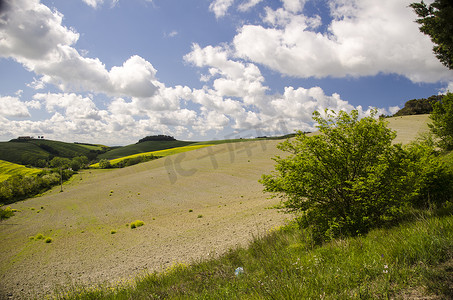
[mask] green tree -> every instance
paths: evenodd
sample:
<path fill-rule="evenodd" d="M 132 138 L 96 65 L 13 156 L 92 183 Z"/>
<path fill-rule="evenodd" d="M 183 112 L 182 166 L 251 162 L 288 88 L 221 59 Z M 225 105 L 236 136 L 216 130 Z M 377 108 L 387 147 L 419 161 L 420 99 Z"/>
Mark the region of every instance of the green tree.
<path fill-rule="evenodd" d="M 409 6 L 414 9 L 419 18 L 416 22 L 421 24 L 420 31 L 430 36 L 432 41 L 436 45 L 432 48 L 436 56 L 444 65 L 450 69 L 453 69 L 453 1 L 449 0 L 435 0 L 432 4 L 428 5 L 422 1 L 419 3 L 413 3 Z"/>
<path fill-rule="evenodd" d="M 53 168 L 60 168 L 65 169 L 69 168 L 71 164 L 71 160 L 67 158 L 58 157 L 54 157 L 50 162 L 50 166 Z"/>
<path fill-rule="evenodd" d="M 432 123 L 427 125 L 430 127 L 431 131 L 438 139 L 438 146 L 442 149 L 448 151 L 453 150 L 453 93 L 447 93 L 442 99 L 434 105 L 433 111 L 430 116 Z"/>
<path fill-rule="evenodd" d="M 111 164 L 109 160 L 105 159 L 103 159 L 99 161 L 99 167 L 103 169 L 111 168 Z"/>
<path fill-rule="evenodd" d="M 400 144 L 391 144 L 396 134 L 389 129 L 383 119 L 376 120 L 374 117 L 378 111 L 373 111 L 371 117 L 359 119 L 356 109 L 349 114 L 341 110 L 338 114 L 326 110 L 324 118 L 316 111 L 313 118 L 317 123 L 320 134 L 309 136 L 299 131 L 295 139 L 280 143 L 278 148 L 291 154 L 284 157 L 276 157 L 276 171 L 269 175 L 263 175 L 261 181 L 266 191 L 282 198 L 281 207 L 287 212 L 296 214 L 300 225 L 310 230 L 317 241 L 343 235 L 354 235 L 367 232 L 371 228 L 395 221 L 403 215 L 409 206 L 414 184 L 414 172 L 409 172 L 408 155 Z"/>

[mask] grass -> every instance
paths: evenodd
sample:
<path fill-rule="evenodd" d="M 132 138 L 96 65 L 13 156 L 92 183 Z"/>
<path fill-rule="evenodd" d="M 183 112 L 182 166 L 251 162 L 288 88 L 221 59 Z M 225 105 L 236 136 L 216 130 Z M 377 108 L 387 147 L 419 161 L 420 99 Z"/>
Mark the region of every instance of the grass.
<path fill-rule="evenodd" d="M 20 142 L 0 142 L 0 158 L 7 161 L 24 165 L 33 164 L 40 159 L 48 159 L 50 155 L 53 155 L 63 157 L 74 157 L 83 155 L 87 155 L 91 151 L 86 147 L 72 143 L 40 139 L 31 140 Z"/>
<path fill-rule="evenodd" d="M 33 168 L 28 168 L 22 165 L 17 164 L 9 162 L 2 160 L 0 160 L 0 182 L 7 180 L 10 177 L 14 175 L 34 175 L 38 174 L 43 171 L 41 169 Z"/>
<path fill-rule="evenodd" d="M 379 299 L 419 297 L 426 295 L 437 295 L 444 299 L 453 297 L 453 290 L 451 285 L 453 258 L 453 216 L 421 218 L 414 222 L 404 224 L 394 228 L 373 230 L 368 235 L 354 238 L 334 240 L 321 246 L 315 246 L 310 243 L 310 238 L 294 226 L 288 226 L 255 239 L 248 248 L 232 249 L 218 258 L 197 262 L 190 265 L 176 265 L 162 273 L 153 273 L 136 278 L 135 284 L 115 287 L 98 286 L 89 288 L 79 287 L 64 295 L 62 293 L 60 299 L 158 299 L 162 298 L 181 299 L 356 299 Z"/>
<path fill-rule="evenodd" d="M 212 146 L 208 144 L 204 145 L 193 145 L 174 148 L 162 150 L 143 153 L 136 154 L 110 160 L 111 165 L 114 166 L 124 160 L 140 156 L 145 156 L 143 157 L 150 156 L 163 157 L 176 154 L 194 150 L 210 146 Z M 99 163 L 95 163 L 97 164 L 95 164 L 89 166 L 93 168 L 97 168 L 99 167 Z"/>

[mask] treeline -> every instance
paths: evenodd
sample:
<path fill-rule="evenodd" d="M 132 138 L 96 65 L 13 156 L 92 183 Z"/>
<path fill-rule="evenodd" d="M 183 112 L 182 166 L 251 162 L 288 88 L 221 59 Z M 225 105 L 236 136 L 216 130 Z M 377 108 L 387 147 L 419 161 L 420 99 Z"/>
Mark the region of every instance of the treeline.
<path fill-rule="evenodd" d="M 433 108 L 434 104 L 442 100 L 443 96 L 444 95 L 434 95 L 427 98 L 413 99 L 406 102 L 404 107 L 394 114 L 393 116 L 415 115 L 422 114 L 430 114 L 433 110 Z"/>
<path fill-rule="evenodd" d="M 0 203 L 4 204 L 8 204 L 31 197 L 46 191 L 56 185 L 60 184 L 61 179 L 64 181 L 69 179 L 75 172 L 68 169 L 63 170 L 55 169 L 44 170 L 36 176 L 24 175 L 15 175 L 0 183 Z"/>
<path fill-rule="evenodd" d="M 138 143 L 146 142 L 147 141 L 176 141 L 176 139 L 174 137 L 165 135 L 154 135 L 152 136 L 148 136 L 139 140 Z"/>
<path fill-rule="evenodd" d="M 46 163 L 50 168 L 42 171 L 36 175 L 13 175 L 6 180 L 0 183 L 0 203 L 7 204 L 15 202 L 42 193 L 68 179 L 77 171 L 88 166 L 88 158 L 84 156 L 80 156 L 72 159 L 58 157 L 54 157 L 50 162 Z"/>

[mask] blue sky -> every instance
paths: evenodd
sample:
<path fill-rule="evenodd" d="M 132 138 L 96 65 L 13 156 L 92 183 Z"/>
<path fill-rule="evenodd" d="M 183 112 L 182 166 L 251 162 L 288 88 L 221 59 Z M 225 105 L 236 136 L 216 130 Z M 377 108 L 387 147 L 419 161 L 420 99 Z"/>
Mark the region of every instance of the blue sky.
<path fill-rule="evenodd" d="M 377 107 L 381 113 L 392 114 L 408 100 L 426 97 L 453 89 L 453 72 L 440 64 L 432 53 L 432 44 L 428 37 L 419 32 L 415 14 L 407 6 L 412 1 L 400 0 L 287 0 L 279 1 L 257 0 L 97 0 L 6 0 L 0 18 L 0 140 L 8 140 L 21 135 L 44 136 L 49 139 L 117 145 L 130 144 L 147 135 L 168 134 L 182 140 L 203 140 L 283 134 L 299 130 L 314 130 L 311 115 L 314 110 L 332 109 L 349 111 L 357 108 L 362 116 L 369 114 L 369 107 Z"/>

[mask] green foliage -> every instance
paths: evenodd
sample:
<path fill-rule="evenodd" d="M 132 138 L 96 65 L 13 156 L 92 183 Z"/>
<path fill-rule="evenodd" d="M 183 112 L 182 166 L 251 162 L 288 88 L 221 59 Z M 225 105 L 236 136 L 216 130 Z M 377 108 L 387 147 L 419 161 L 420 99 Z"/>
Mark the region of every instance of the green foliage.
<path fill-rule="evenodd" d="M 8 162 L 6 161 L 0 160 L 0 182 L 7 179 L 12 176 L 15 175 L 36 175 L 42 172 L 42 170 L 41 169 L 33 168 L 28 168 L 22 165 L 17 164 Z"/>
<path fill-rule="evenodd" d="M 111 168 L 111 164 L 109 160 L 105 159 L 102 159 L 99 163 L 99 167 L 103 169 L 106 169 Z"/>
<path fill-rule="evenodd" d="M 449 151 L 453 149 L 453 93 L 448 93 L 443 97 L 442 101 L 435 103 L 433 111 L 430 117 L 432 124 L 428 124 L 430 128 L 432 133 L 438 138 L 438 145 L 441 149 Z"/>
<path fill-rule="evenodd" d="M 452 199 L 453 195 L 453 167 L 435 151 L 433 142 L 429 139 L 424 140 L 412 143 L 408 146 L 407 151 L 410 158 L 408 167 L 414 174 L 415 179 L 412 184 L 413 195 L 411 203 L 414 207 L 423 209 L 432 208 L 439 208 Z"/>
<path fill-rule="evenodd" d="M 404 107 L 394 114 L 393 116 L 413 115 L 424 114 L 430 114 L 433 110 L 433 105 L 437 102 L 441 100 L 443 96 L 441 95 L 435 95 L 431 96 L 426 99 L 425 98 L 408 100 L 405 104 Z"/>
<path fill-rule="evenodd" d="M 375 120 L 376 109 L 370 116 L 359 120 L 357 111 L 353 111 L 349 114 L 340 110 L 338 114 L 325 110 L 325 118 L 315 111 L 313 119 L 318 123 L 319 135 L 307 136 L 301 132 L 293 141 L 288 140 L 277 147 L 292 154 L 286 157 L 276 157 L 276 172 L 263 176 L 261 180 L 266 192 L 272 192 L 281 197 L 282 201 L 281 207 L 287 212 L 296 214 L 301 226 L 310 230 L 316 242 L 340 236 L 363 234 L 375 227 L 394 223 L 406 213 L 416 192 L 413 187 L 418 183 L 412 167 L 420 165 L 411 163 L 409 153 L 398 144 L 391 144 L 396 134 L 389 129 L 383 119 Z"/>
<path fill-rule="evenodd" d="M 135 221 L 130 224 L 130 228 L 132 229 L 143 226 L 144 224 L 144 222 L 140 220 L 137 220 Z"/>
<path fill-rule="evenodd" d="M 54 240 L 50 237 L 46 237 L 44 241 L 46 242 L 44 243 L 50 243 Z"/>
<path fill-rule="evenodd" d="M 65 169 L 69 168 L 71 164 L 71 160 L 67 158 L 58 157 L 54 157 L 50 162 L 50 167 L 55 168 L 61 168 Z"/>
<path fill-rule="evenodd" d="M 10 208 L 12 207 L 7 207 L 4 209 L 0 207 L 0 220 L 6 219 L 11 217 L 14 216 L 14 210 Z"/>
<path fill-rule="evenodd" d="M 453 69 L 453 38 L 452 34 L 453 30 L 453 2 L 450 0 L 435 0 L 432 4 L 428 5 L 422 1 L 419 3 L 412 3 L 410 6 L 418 16 L 417 23 L 421 24 L 420 31 L 430 36 L 432 41 L 436 45 L 432 48 L 436 56 L 444 65 L 450 69 Z"/>
<path fill-rule="evenodd" d="M 60 183 L 60 170 L 57 169 L 44 171 L 35 176 L 25 175 L 15 175 L 8 178 L 7 180 L 0 182 L 0 202 L 7 204 L 15 202 L 41 193 Z M 62 170 L 63 180 L 69 179 L 73 174 L 73 172 L 69 170 Z"/>

